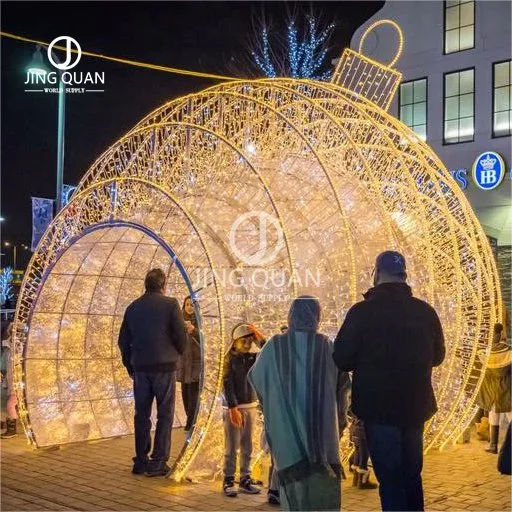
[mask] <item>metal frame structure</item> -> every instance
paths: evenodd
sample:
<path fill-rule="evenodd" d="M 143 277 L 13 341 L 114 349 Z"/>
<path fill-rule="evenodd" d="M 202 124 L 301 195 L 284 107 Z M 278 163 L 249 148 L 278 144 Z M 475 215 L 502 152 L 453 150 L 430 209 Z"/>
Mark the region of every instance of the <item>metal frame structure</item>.
<path fill-rule="evenodd" d="M 499 283 L 493 257 L 485 235 L 462 192 L 433 151 L 408 128 L 386 112 L 391 89 L 382 89 L 382 105 L 366 99 L 361 84 L 356 92 L 334 83 L 284 79 L 229 82 L 171 101 L 150 114 L 99 157 L 84 176 L 72 198 L 49 227 L 34 254 L 21 289 L 15 324 L 16 355 L 15 372 L 21 419 L 29 439 L 41 446 L 132 432 L 125 417 L 131 409 L 129 385 L 122 377 L 116 343 L 117 331 L 126 304 L 141 291 L 143 274 L 156 263 L 168 269 L 173 293 L 180 297 L 193 291 L 201 324 L 204 372 L 196 424 L 174 469 L 174 478 L 215 469 L 222 455 L 222 413 L 220 400 L 223 360 L 231 327 L 241 320 L 251 320 L 268 335 L 279 332 L 292 297 L 306 293 L 318 296 L 323 307 L 322 331 L 333 337 L 350 306 L 368 289 L 374 258 L 381 251 L 391 247 L 405 253 L 414 294 L 429 301 L 438 311 L 446 334 L 448 360 L 433 374 L 440 410 L 426 427 L 426 449 L 454 442 L 472 418 L 475 397 L 483 375 L 481 370 L 491 343 L 493 325 L 502 315 Z M 243 264 L 229 247 L 230 228 L 240 216 L 257 210 L 275 218 L 284 242 L 273 261 L 259 267 Z M 260 249 L 254 225 L 238 234 L 239 246 L 252 255 Z M 254 277 L 256 272 L 288 275 L 289 281 L 264 283 L 274 299 L 270 300 Z M 138 248 L 153 244 L 154 255 L 134 261 Z M 109 358 L 94 352 L 92 340 L 110 348 Z M 304 281 L 304 274 L 314 269 L 320 279 L 312 284 Z M 181 274 L 172 270 L 169 249 L 182 266 Z M 97 317 L 108 318 L 113 327 L 101 332 Z M 194 275 L 198 269 L 207 280 L 196 287 Z M 345 54 L 351 65 L 363 57 L 352 52 Z M 346 76 L 347 62 L 341 62 L 339 78 Z M 389 83 L 393 94 L 398 84 L 394 73 Z M 224 271 L 231 273 L 227 282 L 221 278 Z M 157 258 L 158 245 L 165 247 Z"/>

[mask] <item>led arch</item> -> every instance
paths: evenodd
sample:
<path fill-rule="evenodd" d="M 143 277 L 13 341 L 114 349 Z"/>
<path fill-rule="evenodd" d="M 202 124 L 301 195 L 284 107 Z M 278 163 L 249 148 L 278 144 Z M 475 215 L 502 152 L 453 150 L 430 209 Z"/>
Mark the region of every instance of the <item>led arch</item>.
<path fill-rule="evenodd" d="M 456 439 L 471 418 L 482 372 L 476 361 L 477 350 L 488 351 L 493 323 L 501 316 L 500 292 L 495 266 L 487 240 L 463 194 L 432 150 L 405 126 L 362 96 L 334 84 L 301 80 L 275 79 L 230 82 L 172 101 L 151 113 L 103 154 L 85 174 L 69 204 L 52 223 L 34 255 L 23 284 L 15 324 L 17 348 L 16 372 L 22 420 L 29 436 L 40 446 L 132 432 L 130 424 L 118 418 L 130 416 L 129 388 L 115 351 L 118 325 L 126 304 L 140 293 L 144 271 L 157 262 L 170 270 L 172 292 L 181 297 L 198 288 L 198 314 L 202 328 L 204 374 L 197 423 L 175 468 L 175 476 L 216 469 L 222 454 L 220 394 L 224 352 L 233 324 L 246 319 L 256 323 L 269 336 L 283 324 L 291 297 L 304 293 L 317 294 L 323 307 L 322 331 L 333 337 L 349 308 L 369 286 L 374 257 L 383 249 L 393 247 L 405 253 L 415 295 L 427 299 L 438 310 L 446 335 L 448 359 L 434 374 L 440 411 L 426 427 L 426 448 L 438 447 Z M 244 264 L 230 246 L 230 230 L 237 219 L 258 210 L 275 219 L 283 237 L 274 260 L 261 266 Z M 99 337 L 111 349 L 108 371 L 88 340 L 98 338 L 97 314 L 108 316 L 112 326 Z M 75 283 L 87 281 L 84 269 L 97 264 L 97 283 L 86 301 Z M 254 255 L 261 241 L 250 228 L 237 234 L 239 246 Z M 260 270 L 290 277 L 287 282 L 267 282 L 266 294 L 252 277 Z M 113 256 L 96 261 L 84 248 L 108 242 Z M 151 245 L 160 256 L 136 265 L 129 258 Z M 96 401 L 107 400 L 119 416 L 95 415 Z M 40 387 L 41 373 L 52 367 L 52 382 Z M 94 376 L 102 374 L 110 384 L 97 387 Z M 170 265 L 169 250 L 182 269 Z M 303 280 L 310 270 L 319 280 Z M 108 431 L 110 418 L 116 432 Z M 90 427 L 72 427 L 77 422 Z M 76 406 L 76 415 L 67 411 Z M 67 360 L 81 361 L 73 366 Z"/>

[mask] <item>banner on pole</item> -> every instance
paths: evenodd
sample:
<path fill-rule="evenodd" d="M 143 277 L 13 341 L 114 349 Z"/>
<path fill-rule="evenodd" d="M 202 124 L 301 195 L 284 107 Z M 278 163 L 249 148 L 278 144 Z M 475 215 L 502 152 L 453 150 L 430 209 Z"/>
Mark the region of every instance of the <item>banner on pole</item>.
<path fill-rule="evenodd" d="M 61 201 L 62 207 L 66 206 L 69 202 L 72 195 L 76 189 L 76 186 L 65 184 L 63 184 L 62 193 L 62 197 Z"/>
<path fill-rule="evenodd" d="M 34 252 L 42 236 L 53 218 L 53 207 L 54 200 L 45 198 L 32 197 L 32 220 L 33 224 L 32 229 L 32 237 L 31 250 Z"/>

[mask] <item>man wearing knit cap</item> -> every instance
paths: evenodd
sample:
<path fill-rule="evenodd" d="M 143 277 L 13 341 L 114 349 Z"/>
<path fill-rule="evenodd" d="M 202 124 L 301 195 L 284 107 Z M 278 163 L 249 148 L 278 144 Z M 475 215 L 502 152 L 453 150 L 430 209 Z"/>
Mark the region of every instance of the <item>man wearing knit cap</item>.
<path fill-rule="evenodd" d="M 348 312 L 334 344 L 334 361 L 342 371 L 353 371 L 352 398 L 352 412 L 364 422 L 369 451 L 378 480 L 382 509 L 388 511 L 413 511 L 424 510 L 424 502 L 421 475 L 423 460 L 423 424 L 434 415 L 437 408 L 431 380 L 432 368 L 441 364 L 445 356 L 444 338 L 438 315 L 428 303 L 414 297 L 407 283 L 406 263 L 403 255 L 395 251 L 385 251 L 377 257 L 374 272 L 374 286 L 364 296 L 364 300 L 354 305 Z"/>

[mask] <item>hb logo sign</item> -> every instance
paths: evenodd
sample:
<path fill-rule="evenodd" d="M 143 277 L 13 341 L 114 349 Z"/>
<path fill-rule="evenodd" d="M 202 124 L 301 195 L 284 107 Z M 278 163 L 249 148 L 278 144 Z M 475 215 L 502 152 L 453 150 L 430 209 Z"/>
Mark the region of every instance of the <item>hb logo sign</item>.
<path fill-rule="evenodd" d="M 491 190 L 497 187 L 503 179 L 505 174 L 505 165 L 503 159 L 498 153 L 492 152 L 486 152 L 478 156 L 473 165 L 472 172 L 473 180 L 478 187 L 483 190 Z"/>

